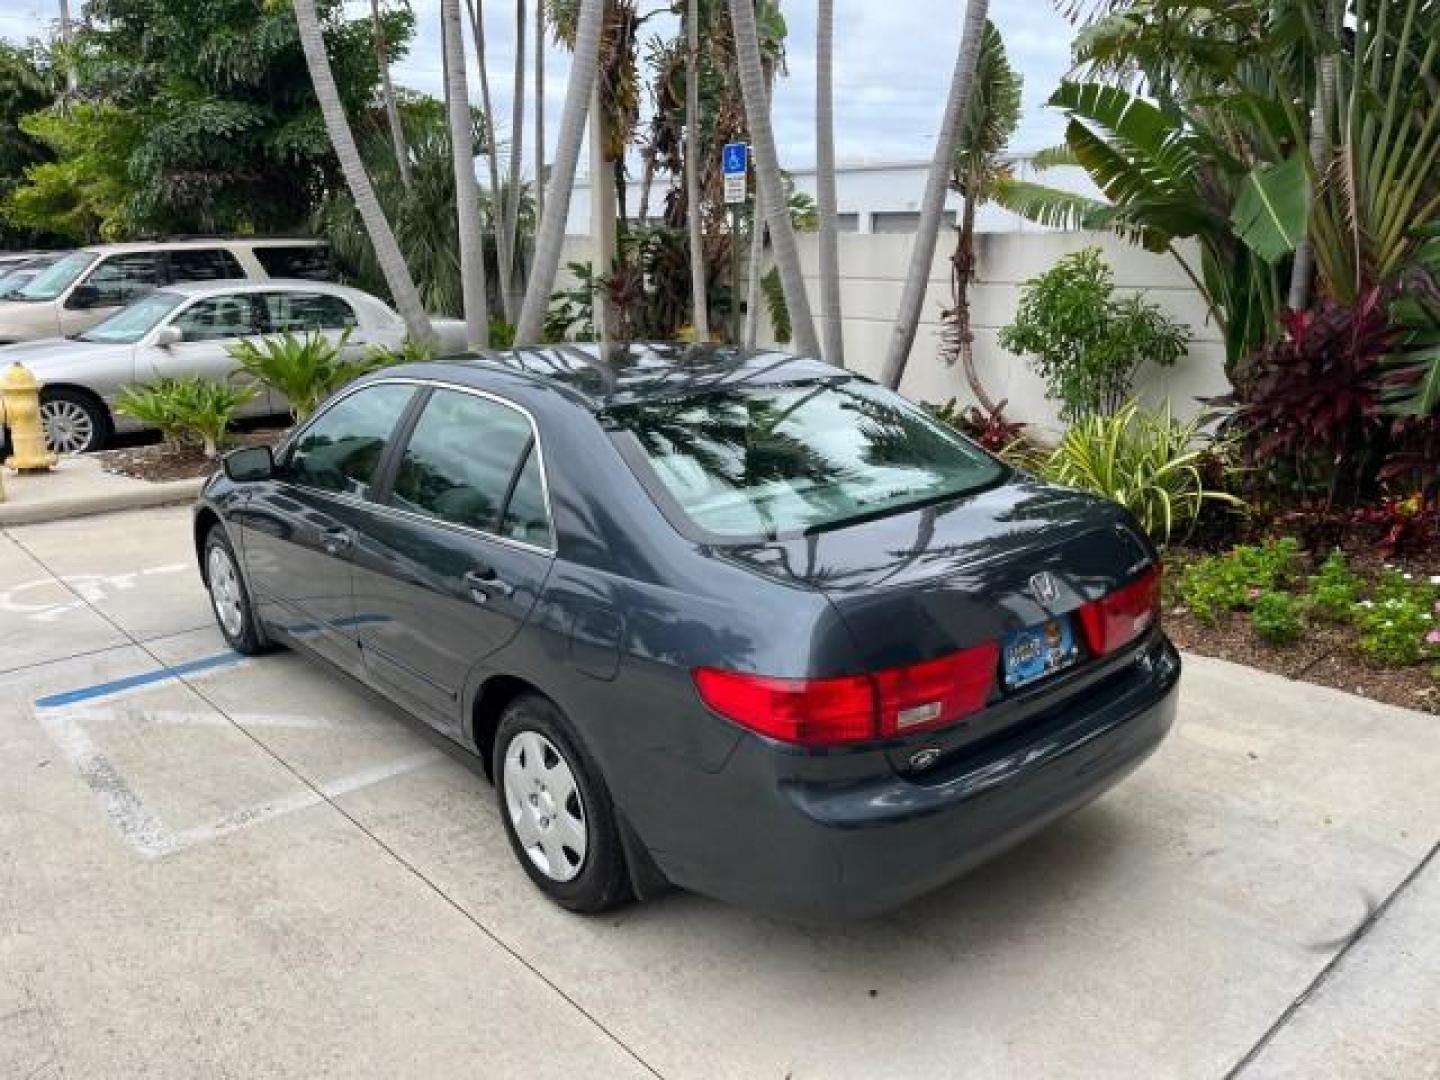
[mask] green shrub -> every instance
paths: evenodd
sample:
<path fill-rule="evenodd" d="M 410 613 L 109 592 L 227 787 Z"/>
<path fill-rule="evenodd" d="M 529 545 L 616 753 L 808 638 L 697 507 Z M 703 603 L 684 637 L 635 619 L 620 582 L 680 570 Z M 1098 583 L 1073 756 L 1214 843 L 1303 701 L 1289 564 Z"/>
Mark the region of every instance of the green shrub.
<path fill-rule="evenodd" d="M 319 403 L 340 387 L 377 366 L 373 358 L 357 361 L 346 361 L 342 355 L 349 336 L 348 330 L 336 343 L 317 332 L 300 337 L 293 334 L 242 340 L 227 349 L 243 373 L 268 386 L 286 398 L 293 418 L 298 421 L 310 415 Z"/>
<path fill-rule="evenodd" d="M 1334 622 L 1345 622 L 1353 619 L 1355 606 L 1361 595 L 1363 581 L 1350 568 L 1347 558 L 1338 547 L 1325 560 L 1318 571 L 1310 580 L 1309 596 L 1315 610 L 1323 617 Z"/>
<path fill-rule="evenodd" d="M 1199 620 L 1214 625 L 1223 613 L 1252 607 L 1265 593 L 1278 591 L 1293 582 L 1296 576 L 1299 553 L 1298 544 L 1293 538 L 1268 541 L 1260 546 L 1237 546 L 1224 555 L 1202 558 L 1185 569 L 1181 577 L 1179 589 L 1181 598 L 1187 609 Z"/>
<path fill-rule="evenodd" d="M 1188 328 L 1169 319 L 1161 309 L 1138 296 L 1116 300 L 1112 274 L 1097 248 L 1089 248 L 1060 259 L 1051 270 L 1025 283 L 1014 321 L 1000 331 L 999 342 L 1008 351 L 1029 356 L 1031 364 L 1046 383 L 1049 396 L 1061 403 L 1061 417 L 1072 421 L 1093 413 L 1111 413 L 1120 408 L 1129 395 L 1134 372 L 1147 359 L 1160 366 L 1171 366 L 1187 351 Z"/>
<path fill-rule="evenodd" d="M 1391 667 L 1409 666 L 1431 659 L 1440 659 L 1440 612 L 1436 611 L 1440 603 L 1440 588 L 1425 581 L 1417 581 L 1397 570 L 1386 568 L 1377 582 L 1373 599 L 1360 601 L 1356 608 L 1359 633 L 1358 646 L 1363 655 L 1381 665 Z"/>
<path fill-rule="evenodd" d="M 1207 453 L 1229 457 L 1229 444 L 1218 440 L 1202 446 L 1202 417 L 1183 423 L 1174 419 L 1168 406 L 1160 413 L 1142 412 L 1132 400 L 1112 416 L 1090 415 L 1075 423 L 1039 469 L 1051 481 L 1092 491 L 1120 503 L 1133 512 L 1152 539 L 1163 546 L 1177 529 L 1192 525 L 1207 500 L 1243 506 L 1232 494 L 1208 488 L 1202 464 Z"/>
<path fill-rule="evenodd" d="M 1257 637 L 1270 644 L 1286 644 L 1298 640 L 1302 635 L 1304 627 L 1303 605 L 1299 598 L 1290 593 L 1267 590 L 1254 600 L 1251 616 L 1251 625 Z"/>
<path fill-rule="evenodd" d="M 367 360 L 372 369 L 406 363 L 424 362 L 434 359 L 438 351 L 433 341 L 426 341 L 407 335 L 398 348 L 388 348 L 376 345 L 370 346 L 366 351 Z"/>
<path fill-rule="evenodd" d="M 124 387 L 117 400 L 116 411 L 160 431 L 166 442 L 181 443 L 188 439 L 200 443 L 207 457 L 215 457 L 224 443 L 235 412 L 255 397 L 255 386 L 210 382 L 195 375 L 182 378 L 162 378 L 148 385 Z"/>

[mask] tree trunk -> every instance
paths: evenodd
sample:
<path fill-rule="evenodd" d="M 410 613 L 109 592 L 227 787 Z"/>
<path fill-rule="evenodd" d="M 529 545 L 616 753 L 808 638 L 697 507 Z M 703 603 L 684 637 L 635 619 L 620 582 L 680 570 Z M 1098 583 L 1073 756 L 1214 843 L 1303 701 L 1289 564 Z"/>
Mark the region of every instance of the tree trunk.
<path fill-rule="evenodd" d="M 1317 98 L 1312 107 L 1309 152 L 1316 178 L 1323 178 L 1327 172 L 1329 147 L 1328 126 L 1330 112 L 1336 91 L 1338 61 L 1333 53 L 1328 52 L 1318 61 Z M 1314 273 L 1314 250 L 1307 231 L 1296 249 L 1286 305 L 1293 311 L 1304 311 L 1309 307 Z M 1325 0 L 1326 34 L 1340 32 L 1335 0 Z M 1312 207 L 1319 180 L 1311 188 L 1310 200 Z"/>
<path fill-rule="evenodd" d="M 328 135 L 391 294 L 412 338 L 422 342 L 432 342 L 435 336 L 412 277 L 362 162 L 334 81 L 314 0 L 295 0 L 294 6 L 300 41 Z"/>
<path fill-rule="evenodd" d="M 758 194 L 767 218 L 797 351 L 805 356 L 819 356 L 814 322 L 800 267 L 794 232 L 788 211 L 770 119 L 754 9 L 751 0 L 728 0 L 735 41 L 738 73 L 756 166 Z"/>
<path fill-rule="evenodd" d="M 535 106 L 534 135 L 534 151 L 536 222 L 543 215 L 545 188 L 545 0 L 535 0 L 534 47 L 535 51 L 534 68 Z"/>
<path fill-rule="evenodd" d="M 965 22 L 941 129 L 928 175 L 919 224 L 899 309 L 881 375 L 881 381 L 893 390 L 900 385 L 915 337 L 933 262 L 959 131 L 969 104 L 988 8 L 988 0 L 967 0 Z"/>
<path fill-rule="evenodd" d="M 65 74 L 67 93 L 73 96 L 77 89 L 77 80 L 73 58 L 67 54 L 72 41 L 72 22 L 71 18 L 69 0 L 60 0 L 59 6 L 60 12 L 60 34 L 61 40 L 67 51 L 65 62 Z"/>
<path fill-rule="evenodd" d="M 516 330 L 516 345 L 532 345 L 538 342 L 558 267 L 578 159 L 584 138 L 591 93 L 596 81 L 599 49 L 604 16 L 604 0 L 581 0 L 575 46 L 558 136 L 549 195 L 537 234 L 535 254 Z"/>
<path fill-rule="evenodd" d="M 695 342 L 709 342 L 708 296 L 703 245 L 704 241 L 700 179 L 700 111 L 698 77 L 699 31 L 699 0 L 686 0 L 687 47 L 686 62 L 685 172 L 692 304 L 692 322 Z"/>
<path fill-rule="evenodd" d="M 816 107 L 817 169 L 817 198 L 819 217 L 819 265 L 822 349 L 825 361 L 844 368 L 843 332 L 839 278 L 834 133 L 833 90 L 834 0 L 819 0 L 817 19 L 817 84 Z"/>
<path fill-rule="evenodd" d="M 525 118 L 525 62 L 527 21 L 524 0 L 516 0 L 516 30 L 514 80 L 512 111 L 508 196 L 505 202 L 504 226 L 506 235 L 506 248 L 510 253 L 511 261 L 501 268 L 500 284 L 506 295 L 504 307 L 507 313 L 518 308 L 520 297 L 516 289 L 519 211 L 523 186 L 521 180 Z"/>
<path fill-rule="evenodd" d="M 407 193 L 412 190 L 412 177 L 408 150 L 390 74 L 387 44 L 381 17 L 379 0 L 371 0 L 374 43 L 381 82 L 381 89 L 384 108 L 402 186 Z"/>
<path fill-rule="evenodd" d="M 974 232 L 976 209 L 974 197 L 966 196 L 963 204 L 961 226 L 958 232 L 956 252 L 953 260 L 954 314 L 958 338 L 959 354 L 967 383 L 981 408 L 992 416 L 997 410 L 995 403 L 983 387 L 974 363 L 974 338 L 968 296 L 968 288 L 975 278 Z"/>
<path fill-rule="evenodd" d="M 649 207 L 656 166 L 653 153 L 643 153 L 643 168 L 640 189 L 638 212 L 638 221 L 643 226 L 649 224 Z"/>
<path fill-rule="evenodd" d="M 442 44 L 446 61 L 446 99 L 455 179 L 461 277 L 467 349 L 477 349 L 489 347 L 489 325 L 486 271 L 479 205 L 479 191 L 475 171 L 473 139 L 459 0 L 441 0 Z"/>
<path fill-rule="evenodd" d="M 497 260 L 501 268 L 514 265 L 514 256 L 508 247 L 503 224 L 505 203 L 500 176 L 498 142 L 496 135 L 495 118 L 492 107 L 487 65 L 482 3 L 478 0 L 466 0 L 478 65 L 482 100 L 481 105 L 487 132 L 487 161 L 491 190 L 491 222 L 496 241 Z M 516 315 L 509 307 L 509 293 L 502 287 L 500 291 L 506 321 L 514 323 Z"/>
<path fill-rule="evenodd" d="M 606 346 L 617 336 L 620 320 L 608 285 L 615 267 L 617 251 L 617 189 L 614 164 L 606 159 L 604 131 L 605 124 L 601 81 L 597 78 L 592 87 L 589 111 L 589 131 L 592 258 L 596 276 L 606 280 L 595 292 L 593 312 L 598 339 Z"/>
<path fill-rule="evenodd" d="M 742 347 L 754 349 L 757 341 L 761 306 L 761 285 L 765 235 L 764 210 L 760 203 L 758 189 L 752 216 L 750 260 L 747 269 L 746 316 L 742 339 Z M 768 57 L 763 60 L 767 103 L 773 101 L 774 65 Z"/>

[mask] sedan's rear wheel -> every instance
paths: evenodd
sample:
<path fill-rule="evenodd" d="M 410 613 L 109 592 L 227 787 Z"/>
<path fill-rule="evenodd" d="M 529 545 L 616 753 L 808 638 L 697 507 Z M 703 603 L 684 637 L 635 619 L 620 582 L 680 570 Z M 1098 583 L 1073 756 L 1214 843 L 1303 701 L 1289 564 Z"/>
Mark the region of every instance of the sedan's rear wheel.
<path fill-rule="evenodd" d="M 102 449 L 109 439 L 111 424 L 109 415 L 103 404 L 85 394 L 63 388 L 42 391 L 39 413 L 48 449 L 56 453 L 82 453 Z"/>
<path fill-rule="evenodd" d="M 597 766 L 579 745 L 562 713 L 551 701 L 538 695 L 523 695 L 506 707 L 496 735 L 494 769 L 500 811 L 513 851 L 532 881 L 555 902 L 572 911 L 590 913 L 611 909 L 630 898 L 629 882 L 613 806 Z"/>

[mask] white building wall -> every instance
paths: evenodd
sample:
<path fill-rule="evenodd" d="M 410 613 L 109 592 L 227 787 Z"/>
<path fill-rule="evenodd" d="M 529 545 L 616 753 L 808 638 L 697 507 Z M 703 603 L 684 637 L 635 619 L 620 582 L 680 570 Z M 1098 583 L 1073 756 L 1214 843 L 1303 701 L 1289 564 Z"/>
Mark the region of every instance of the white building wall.
<path fill-rule="evenodd" d="M 1156 408 L 1168 400 L 1178 415 L 1192 415 L 1201 407 L 1198 399 L 1227 393 L 1222 334 L 1208 317 L 1204 303 L 1173 257 L 1152 254 L 1107 234 L 1053 233 L 987 233 L 977 237 L 978 279 L 970 291 L 976 362 L 984 386 L 995 399 L 1008 399 L 1007 415 L 1053 435 L 1061 430 L 1056 408 L 1025 361 L 998 346 L 997 331 L 1012 319 L 1023 283 L 1052 267 L 1059 258 L 1089 246 L 1101 247 L 1121 289 L 1141 292 L 1191 329 L 1190 354 L 1168 369 L 1141 367 L 1135 389 L 1146 404 Z M 841 235 L 840 262 L 843 322 L 847 367 L 878 376 L 897 309 L 914 237 L 898 235 Z M 920 325 L 901 390 L 918 401 L 972 400 L 961 368 L 944 365 L 937 356 L 939 314 L 950 302 L 949 259 L 953 249 L 953 232 L 945 231 L 938 246 Z M 812 307 L 819 314 L 817 237 L 799 236 L 802 266 Z M 589 257 L 589 237 L 568 237 L 564 260 L 586 261 Z M 763 344 L 775 344 L 767 319 L 762 319 Z M 1198 252 L 1191 250 L 1185 256 L 1198 266 Z"/>

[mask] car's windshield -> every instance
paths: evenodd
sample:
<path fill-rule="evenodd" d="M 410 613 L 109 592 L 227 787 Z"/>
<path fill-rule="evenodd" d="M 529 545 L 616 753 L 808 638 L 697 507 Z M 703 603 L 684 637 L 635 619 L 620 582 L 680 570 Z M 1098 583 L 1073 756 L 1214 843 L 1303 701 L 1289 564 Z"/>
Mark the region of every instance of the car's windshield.
<path fill-rule="evenodd" d="M 176 292 L 157 291 L 145 295 L 78 336 L 76 340 L 115 344 L 128 344 L 137 342 L 159 323 L 185 298 Z"/>
<path fill-rule="evenodd" d="M 843 377 L 801 384 L 729 387 L 674 399 L 644 401 L 607 409 L 604 421 L 635 448 L 667 496 L 693 524 L 714 538 L 735 542 L 796 535 L 969 493 L 1003 478 L 1005 467 L 895 394 L 863 381 Z"/>
<path fill-rule="evenodd" d="M 71 285 L 98 257 L 95 253 L 86 251 L 75 251 L 61 258 L 43 270 L 13 294 L 12 299 L 34 301 L 43 301 L 55 299 Z"/>

